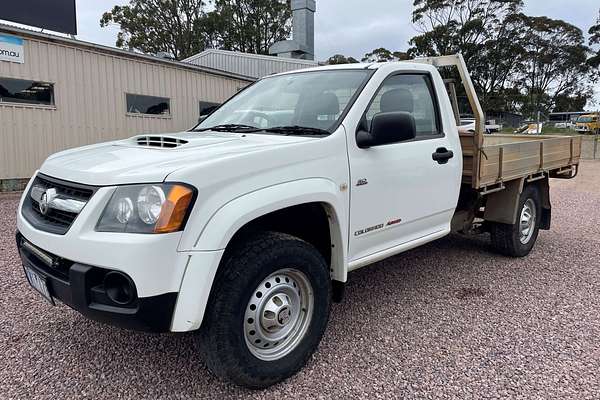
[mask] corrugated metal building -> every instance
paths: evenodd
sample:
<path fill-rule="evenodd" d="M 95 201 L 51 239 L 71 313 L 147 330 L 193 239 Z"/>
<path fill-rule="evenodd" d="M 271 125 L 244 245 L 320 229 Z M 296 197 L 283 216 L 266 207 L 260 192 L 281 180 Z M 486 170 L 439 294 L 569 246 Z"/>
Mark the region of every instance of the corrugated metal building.
<path fill-rule="evenodd" d="M 261 55 L 214 49 L 209 49 L 182 61 L 195 65 L 207 67 L 252 77 L 257 79 L 272 74 L 291 71 L 295 70 L 315 67 L 319 65 L 317 61 Z"/>
<path fill-rule="evenodd" d="M 10 26 L 0 25 L 0 187 L 7 179 L 28 178 L 49 154 L 68 148 L 127 137 L 144 132 L 171 132 L 189 129 L 198 121 L 200 110 L 208 105 L 221 103 L 252 81 L 250 77 L 191 64 L 172 61 L 51 35 L 43 34 Z"/>

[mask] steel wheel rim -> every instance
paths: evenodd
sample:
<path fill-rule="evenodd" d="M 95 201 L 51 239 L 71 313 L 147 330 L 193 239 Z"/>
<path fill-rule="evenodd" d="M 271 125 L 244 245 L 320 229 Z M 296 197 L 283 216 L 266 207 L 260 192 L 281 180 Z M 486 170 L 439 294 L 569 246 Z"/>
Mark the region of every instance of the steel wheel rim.
<path fill-rule="evenodd" d="M 244 322 L 244 338 L 249 351 L 256 357 L 265 361 L 273 361 L 283 358 L 295 349 L 305 336 L 311 322 L 314 306 L 314 293 L 309 280 L 305 274 L 293 268 L 286 268 L 275 272 L 262 281 L 254 291 L 246 307 Z"/>
<path fill-rule="evenodd" d="M 523 244 L 527 244 L 531 239 L 533 235 L 535 230 L 536 220 L 536 209 L 534 201 L 531 199 L 527 199 L 522 209 L 519 221 L 519 232 L 520 242 Z"/>

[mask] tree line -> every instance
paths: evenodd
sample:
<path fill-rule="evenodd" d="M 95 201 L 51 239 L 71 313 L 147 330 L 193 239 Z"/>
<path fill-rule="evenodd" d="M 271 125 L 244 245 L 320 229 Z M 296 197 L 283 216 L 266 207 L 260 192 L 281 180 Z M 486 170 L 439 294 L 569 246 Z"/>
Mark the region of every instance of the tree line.
<path fill-rule="evenodd" d="M 485 111 L 509 111 L 531 116 L 539 111 L 546 114 L 552 111 L 580 111 L 593 96 L 592 85 L 599 80 L 600 58 L 600 9 L 596 24 L 589 28 L 587 41 L 582 29 L 559 19 L 529 16 L 523 12 L 523 0 L 413 0 L 412 23 L 418 33 L 409 40 L 407 51 L 394 51 L 383 48 L 377 48 L 363 56 L 361 62 L 380 62 L 428 56 L 462 53 L 470 69 L 473 81 Z M 166 53 L 176 60 L 182 60 L 209 48 L 216 48 L 267 55 L 271 45 L 290 36 L 291 32 L 290 0 L 131 0 L 128 5 L 114 7 L 103 15 L 100 26 L 115 24 L 120 26 L 116 46 L 146 53 Z M 327 60 L 328 64 L 356 63 L 358 59 L 337 53 Z M 455 77 L 448 71 L 446 75 L 450 78 Z"/>
<path fill-rule="evenodd" d="M 534 17 L 523 14 L 523 0 L 414 0 L 413 6 L 412 21 L 418 32 L 408 43 L 410 47 L 406 53 L 380 48 L 366 54 L 361 61 L 382 62 L 418 57 L 462 53 L 470 70 L 473 81 L 485 112 L 504 111 L 519 113 L 532 117 L 538 112 L 545 114 L 552 112 L 581 111 L 593 96 L 592 85 L 598 81 L 600 64 L 600 10 L 596 24 L 589 29 L 589 39 L 586 44 L 585 35 L 581 29 L 564 21 L 545 17 Z M 350 57 L 338 54 L 328 60 L 330 64 L 358 62 Z M 448 70 L 445 77 L 459 79 Z"/>
<path fill-rule="evenodd" d="M 103 14 L 99 25 L 103 27 L 115 24 L 120 27 L 115 46 L 151 54 L 166 53 L 176 60 L 182 60 L 198 53 L 207 48 L 217 48 L 259 54 L 267 54 L 271 45 L 278 41 L 287 39 L 291 32 L 291 17 L 290 0 L 130 0 L 128 5 L 116 6 Z"/>

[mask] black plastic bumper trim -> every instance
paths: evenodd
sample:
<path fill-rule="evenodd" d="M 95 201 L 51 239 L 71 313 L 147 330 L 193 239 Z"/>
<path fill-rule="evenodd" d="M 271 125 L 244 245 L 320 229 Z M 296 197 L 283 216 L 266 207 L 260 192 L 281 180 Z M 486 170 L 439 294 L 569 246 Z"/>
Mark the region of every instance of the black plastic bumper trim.
<path fill-rule="evenodd" d="M 46 279 L 50 293 L 53 298 L 57 299 L 90 319 L 127 329 L 150 332 L 169 332 L 178 293 L 172 292 L 154 296 L 137 298 L 135 303 L 131 306 L 125 307 L 97 302 L 92 289 L 97 290 L 93 282 L 93 276 L 98 273 L 99 268 L 81 264 L 75 263 L 68 270 L 68 280 L 56 273 L 48 266 L 24 250 L 21 244 L 22 235 L 17 232 L 17 244 L 23 265 L 31 268 Z"/>

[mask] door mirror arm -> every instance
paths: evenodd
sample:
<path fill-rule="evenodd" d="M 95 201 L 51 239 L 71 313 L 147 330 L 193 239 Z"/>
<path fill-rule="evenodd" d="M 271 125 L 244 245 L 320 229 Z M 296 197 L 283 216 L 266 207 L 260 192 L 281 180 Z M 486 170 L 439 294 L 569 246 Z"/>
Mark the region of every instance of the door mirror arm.
<path fill-rule="evenodd" d="M 373 138 L 369 132 L 365 130 L 361 129 L 357 131 L 356 138 L 357 146 L 362 149 L 367 149 L 374 145 Z"/>

